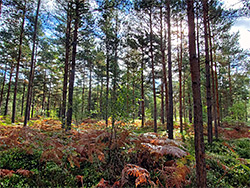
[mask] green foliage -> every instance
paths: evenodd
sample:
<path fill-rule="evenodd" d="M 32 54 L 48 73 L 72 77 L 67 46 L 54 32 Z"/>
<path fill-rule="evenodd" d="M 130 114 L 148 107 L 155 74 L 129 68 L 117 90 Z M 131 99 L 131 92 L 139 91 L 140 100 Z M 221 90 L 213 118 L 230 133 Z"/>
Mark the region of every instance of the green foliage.
<path fill-rule="evenodd" d="M 242 102 L 237 102 L 233 104 L 232 107 L 229 108 L 229 115 L 222 120 L 225 122 L 231 123 L 240 122 L 245 122 L 246 120 L 246 108 L 244 103 Z"/>

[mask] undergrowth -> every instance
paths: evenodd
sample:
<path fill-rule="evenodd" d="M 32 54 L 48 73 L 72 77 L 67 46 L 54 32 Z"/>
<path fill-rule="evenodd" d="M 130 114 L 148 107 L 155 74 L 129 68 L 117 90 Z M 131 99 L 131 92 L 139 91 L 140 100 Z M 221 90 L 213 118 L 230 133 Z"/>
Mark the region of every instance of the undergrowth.
<path fill-rule="evenodd" d="M 186 125 L 184 134 L 175 140 L 169 140 L 166 136 L 165 126 L 160 126 L 158 134 L 150 132 L 152 129 L 150 124 L 141 129 L 135 124 L 131 124 L 127 125 L 122 122 L 118 122 L 116 131 L 113 135 L 108 127 L 106 130 L 104 122 L 98 122 L 94 120 L 87 120 L 80 125 L 74 126 L 72 131 L 66 133 L 62 131 L 60 122 L 52 119 L 37 119 L 32 121 L 29 127 L 24 128 L 19 125 L 10 125 L 5 122 L 0 125 L 0 185 L 3 187 L 114 187 L 195 187 L 195 165 L 194 148 L 192 132 L 192 126 Z M 249 187 L 250 167 L 250 155 L 249 157 L 250 145 L 249 138 L 230 139 L 224 138 L 232 133 L 224 133 L 224 135 L 219 135 L 222 139 L 214 141 L 212 145 L 206 144 L 206 156 L 208 187 Z M 184 144 L 180 138 L 186 139 Z M 175 125 L 176 130 L 179 125 Z"/>

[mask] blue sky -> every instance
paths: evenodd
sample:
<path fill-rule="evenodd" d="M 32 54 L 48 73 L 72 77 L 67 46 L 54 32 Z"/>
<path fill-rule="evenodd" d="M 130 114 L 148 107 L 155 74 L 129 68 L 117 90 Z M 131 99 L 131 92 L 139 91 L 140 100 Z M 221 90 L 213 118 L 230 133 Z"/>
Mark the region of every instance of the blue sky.
<path fill-rule="evenodd" d="M 243 49 L 250 49 L 249 41 L 250 37 L 250 18 L 239 18 L 235 23 L 231 30 L 231 32 L 235 32 L 239 31 L 240 33 L 240 41 L 239 39 L 240 44 Z M 222 0 L 223 3 L 224 1 L 224 8 L 228 9 L 230 8 L 234 9 L 242 7 L 242 5 L 241 0 Z M 47 3 L 48 8 L 52 6 L 55 1 L 56 0 L 46 0 L 48 4 Z M 93 7 L 91 8 L 96 8 L 96 3 L 95 5 L 94 0 L 90 0 L 91 7 L 92 5 Z"/>
<path fill-rule="evenodd" d="M 243 49 L 250 49 L 249 41 L 250 37 L 250 18 L 239 18 L 235 23 L 231 30 L 232 32 L 236 32 L 239 31 L 240 33 L 240 41 L 239 39 L 240 44 Z M 241 2 L 241 0 L 223 0 L 224 4 L 225 2 L 224 7 L 227 8 L 235 9 L 240 8 L 243 6 Z"/>

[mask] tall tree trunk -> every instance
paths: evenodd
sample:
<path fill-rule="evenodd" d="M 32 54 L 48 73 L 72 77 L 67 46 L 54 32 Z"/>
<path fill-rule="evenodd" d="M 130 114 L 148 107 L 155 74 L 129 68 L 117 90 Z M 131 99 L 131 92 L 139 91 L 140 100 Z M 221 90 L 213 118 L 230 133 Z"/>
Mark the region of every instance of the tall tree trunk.
<path fill-rule="evenodd" d="M 161 123 L 164 124 L 165 123 L 164 116 L 164 106 L 165 108 L 164 101 L 164 83 L 162 82 L 164 82 L 162 78 L 161 89 Z"/>
<path fill-rule="evenodd" d="M 179 107 L 180 123 L 180 132 L 183 133 L 183 128 L 182 113 L 182 65 L 183 57 L 182 52 L 183 54 L 182 49 L 182 21 L 181 19 L 180 26 L 180 54 L 178 54 L 178 58 L 179 56 L 181 57 L 177 59 L 179 60 L 178 62 L 179 78 L 179 105 L 180 103 Z"/>
<path fill-rule="evenodd" d="M 155 79 L 154 61 L 153 46 L 153 34 L 152 17 L 152 8 L 151 6 L 149 11 L 150 23 L 150 55 L 152 66 L 152 71 L 153 87 L 153 93 L 154 107 L 153 111 L 154 113 L 153 112 L 154 120 L 154 132 L 157 132 L 157 109 L 156 96 Z"/>
<path fill-rule="evenodd" d="M 170 0 L 167 0 L 167 17 L 168 35 L 168 80 L 169 82 L 168 87 L 169 85 L 168 94 L 169 101 L 168 114 L 167 122 L 168 134 L 168 138 L 173 139 L 173 96 L 172 79 L 172 68 L 171 51 L 171 28 L 170 19 L 171 21 L 170 12 Z"/>
<path fill-rule="evenodd" d="M 219 98 L 218 83 L 217 70 L 216 55 L 216 50 L 215 48 L 213 49 L 214 55 L 214 67 L 215 71 L 214 69 L 215 77 L 215 84 L 216 100 L 216 104 L 217 120 L 217 125 L 220 126 L 220 114 L 221 116 L 220 111 Z M 214 42 L 214 36 L 213 38 L 213 44 Z"/>
<path fill-rule="evenodd" d="M 103 77 L 101 77 L 101 85 L 100 98 L 100 114 L 103 114 L 103 99 L 102 101 L 103 95 Z M 102 115 L 102 117 L 103 117 L 103 116 Z"/>
<path fill-rule="evenodd" d="M 190 66 L 192 81 L 193 98 L 194 112 L 194 121 L 195 141 L 195 145 L 196 167 L 196 176 L 197 186 L 195 186 L 199 188 L 203 188 L 207 187 L 206 182 L 206 173 L 205 154 L 205 150 L 203 132 L 202 110 L 201 96 L 200 79 L 200 68 L 197 59 L 196 55 L 195 34 L 194 12 L 194 6 L 193 8 L 194 0 L 187 0 L 188 7 L 187 8 L 188 19 L 189 37 L 189 50 L 190 62 Z"/>
<path fill-rule="evenodd" d="M 142 45 L 141 49 L 142 53 L 141 66 L 141 112 L 142 118 L 141 127 L 144 127 L 145 119 L 145 104 L 144 89 L 144 70 L 143 72 L 144 68 L 144 48 Z"/>
<path fill-rule="evenodd" d="M 92 101 L 91 102 L 91 97 L 92 93 L 91 95 L 92 91 L 92 64 L 90 61 L 90 70 L 88 71 L 90 71 L 89 86 L 88 101 L 88 112 L 90 116 L 91 114 L 90 113 L 91 109 L 91 105 Z"/>
<path fill-rule="evenodd" d="M 73 41 L 72 58 L 72 64 L 70 74 L 69 86 L 68 103 L 67 120 L 67 124 L 66 131 L 71 130 L 72 117 L 73 111 L 73 95 L 74 87 L 75 73 L 76 59 L 78 34 L 79 18 L 79 0 L 76 0 L 75 14 L 74 21 L 74 32 Z"/>
<path fill-rule="evenodd" d="M 28 91 L 27 96 L 25 113 L 24 126 L 26 126 L 28 121 L 29 116 L 30 102 L 32 87 L 33 83 L 34 71 L 34 64 L 36 45 L 37 28 L 38 19 L 40 6 L 41 0 L 38 0 L 37 8 L 36 13 L 35 23 L 34 25 L 33 42 L 32 52 L 31 59 L 30 71 L 29 78 Z"/>
<path fill-rule="evenodd" d="M 183 105 L 182 103 L 183 109 L 183 115 L 184 121 L 186 124 L 187 119 L 186 114 L 186 94 L 185 85 L 186 85 L 185 78 L 186 80 L 185 70 L 183 73 L 183 85 L 182 89 L 183 93 Z"/>
<path fill-rule="evenodd" d="M 217 125 L 220 126 L 220 112 L 219 97 L 218 84 L 217 69 L 217 64 L 215 60 L 215 81 L 216 87 L 215 85 L 216 89 L 216 102 L 217 116 Z"/>
<path fill-rule="evenodd" d="M 46 71 L 44 71 L 44 80 L 43 91 L 42 106 L 42 115 L 45 115 L 45 105 L 46 91 Z"/>
<path fill-rule="evenodd" d="M 25 85 L 25 80 L 23 83 L 23 92 L 22 99 L 21 112 L 21 116 L 23 116 L 24 100 L 25 96 L 25 90 L 26 86 Z"/>
<path fill-rule="evenodd" d="M 229 88 L 229 96 L 228 94 L 229 98 L 229 106 L 231 107 L 233 103 L 232 93 L 232 89 L 231 74 L 231 66 L 230 59 L 228 56 L 228 74 Z"/>
<path fill-rule="evenodd" d="M 10 93 L 12 80 L 14 65 L 14 63 L 12 63 L 11 66 L 10 75 L 9 79 L 8 90 L 7 94 L 5 107 L 4 116 L 6 116 L 8 112 L 8 106 Z"/>
<path fill-rule="evenodd" d="M 3 96 L 5 84 L 6 77 L 7 71 L 7 65 L 6 63 L 5 69 L 3 81 L 1 90 L 0 99 L 0 110 L 1 112 L 1 107 Z"/>
<path fill-rule="evenodd" d="M 84 80 L 85 76 L 83 73 L 82 87 L 82 115 L 84 112 L 84 100 L 85 96 L 84 98 L 85 93 L 85 89 Z"/>
<path fill-rule="evenodd" d="M 34 92 L 32 96 L 32 100 L 31 104 L 32 104 L 31 117 L 32 119 L 34 116 L 34 110 L 35 98 L 35 94 Z"/>
<path fill-rule="evenodd" d="M 69 65 L 70 47 L 70 37 L 71 29 L 72 15 L 70 10 L 70 3 L 68 3 L 67 18 L 67 24 L 66 35 L 65 52 L 65 57 L 64 74 L 63 87 L 63 91 L 62 108 L 61 112 L 62 114 L 62 128 L 65 128 L 66 118 L 66 112 L 67 94 L 68 76 L 69 69 Z"/>
<path fill-rule="evenodd" d="M 22 17 L 22 21 L 20 34 L 19 43 L 19 49 L 17 62 L 16 69 L 16 75 L 15 79 L 14 94 L 13 99 L 12 116 L 12 123 L 16 122 L 15 121 L 16 109 L 16 99 L 17 93 L 18 81 L 19 71 L 20 63 L 22 52 L 22 47 L 24 31 L 25 18 L 26 10 L 26 0 L 24 0 L 24 4 L 25 3 Z"/>
<path fill-rule="evenodd" d="M 50 107 L 51 93 L 51 85 L 50 83 L 49 88 L 48 98 L 47 105 L 47 117 L 50 117 Z M 51 81 L 50 82 L 51 84 Z"/>
<path fill-rule="evenodd" d="M 133 73 L 132 88 L 132 102 L 133 110 L 132 108 L 133 112 L 132 110 L 133 120 L 133 124 L 135 120 L 135 78 L 134 71 L 133 69 Z"/>
<path fill-rule="evenodd" d="M 164 81 L 165 95 L 165 112 L 166 126 L 167 124 L 169 104 L 168 89 L 167 75 L 166 62 L 166 55 L 165 50 L 166 50 L 167 34 L 166 26 L 167 24 L 167 18 L 165 15 L 164 20 L 164 42 L 163 46 L 164 52 L 160 52 L 165 55 L 161 57 L 164 57 L 164 61 L 162 62 L 163 64 L 163 77 Z"/>
<path fill-rule="evenodd" d="M 162 122 L 164 125 L 166 119 L 167 121 L 168 105 L 168 96 L 167 91 L 168 93 L 167 86 L 166 70 L 165 53 L 165 40 L 163 36 L 163 29 L 164 31 L 163 24 L 163 17 L 162 6 L 160 9 L 160 29 L 161 27 L 160 35 L 161 41 L 160 45 L 161 51 L 161 58 L 163 71 L 162 80 L 162 107 L 163 105 L 162 110 Z M 164 101 L 164 86 L 165 88 L 165 104 Z M 166 113 L 166 118 L 163 117 Z M 165 106 L 165 114 L 164 113 L 164 108 Z"/>
<path fill-rule="evenodd" d="M 191 99 L 190 92 L 188 92 L 188 103 L 189 117 L 189 123 L 192 123 L 192 118 L 193 120 L 192 113 L 192 108 Z"/>
<path fill-rule="evenodd" d="M 213 67 L 214 62 L 213 61 L 213 52 L 212 39 L 211 32 L 210 21 L 208 21 L 209 37 L 210 53 L 211 66 L 212 82 L 212 87 L 213 97 L 212 101 L 213 105 L 212 104 L 213 108 L 213 112 L 214 122 L 215 134 L 215 138 L 218 139 L 218 134 L 217 119 L 216 104 L 216 100 L 215 83 L 215 77 Z"/>
<path fill-rule="evenodd" d="M 199 22 L 199 13 L 197 9 L 196 14 L 196 31 L 197 35 L 196 33 L 197 47 L 197 53 L 199 68 L 200 66 L 200 33 L 199 35 L 200 32 L 199 27 L 200 29 Z M 199 3 L 199 1 L 196 2 Z M 197 5 L 198 7 L 198 4 Z"/>
<path fill-rule="evenodd" d="M 208 9 L 207 0 L 203 0 L 203 20 L 204 28 L 205 46 L 205 60 L 206 78 L 206 85 L 207 111 L 207 115 L 208 121 L 207 119 L 208 135 L 208 141 L 211 145 L 213 139 L 213 135 L 212 118 L 212 108 L 211 91 L 210 74 L 209 55 L 209 46 L 208 35 L 209 37 L 208 28 Z"/>

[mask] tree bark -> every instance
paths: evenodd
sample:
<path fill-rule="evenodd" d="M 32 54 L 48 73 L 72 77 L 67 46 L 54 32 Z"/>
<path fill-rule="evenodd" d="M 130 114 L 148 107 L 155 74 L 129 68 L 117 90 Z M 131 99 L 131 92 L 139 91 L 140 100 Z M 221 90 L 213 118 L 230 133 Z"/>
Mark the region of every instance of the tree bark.
<path fill-rule="evenodd" d="M 34 109 L 35 97 L 35 93 L 33 93 L 32 98 L 31 104 L 32 104 L 31 117 L 32 119 L 34 116 Z"/>
<path fill-rule="evenodd" d="M 70 74 L 69 86 L 68 103 L 67 120 L 67 124 L 66 131 L 71 130 L 72 117 L 73 111 L 73 96 L 74 88 L 75 72 L 76 60 L 78 36 L 79 18 L 79 0 L 76 0 L 75 14 L 74 21 L 74 32 L 73 41 L 72 58 L 72 64 Z"/>
<path fill-rule="evenodd" d="M 66 112 L 67 94 L 68 76 L 69 69 L 69 65 L 70 47 L 70 37 L 71 29 L 72 15 L 70 11 L 70 3 L 68 3 L 67 18 L 66 38 L 65 47 L 65 59 L 64 72 L 63 89 L 62 109 L 61 111 L 62 115 L 62 128 L 65 128 L 66 118 Z"/>
<path fill-rule="evenodd" d="M 14 65 L 12 62 L 11 67 L 10 74 L 9 78 L 8 89 L 6 100 L 5 107 L 4 116 L 6 116 L 8 112 L 8 106 L 10 93 L 12 80 Z"/>
<path fill-rule="evenodd" d="M 50 107 L 51 93 L 51 82 L 50 80 L 49 91 L 48 95 L 47 108 L 47 117 L 50 117 Z"/>
<path fill-rule="evenodd" d="M 91 102 L 92 88 L 92 64 L 90 61 L 90 68 L 89 66 L 90 70 L 89 68 L 90 73 L 89 86 L 88 101 L 88 112 L 90 116 L 91 114 L 90 115 L 91 110 L 91 106 L 92 100 Z"/>
<path fill-rule="evenodd" d="M 45 105 L 46 91 L 46 71 L 44 71 L 44 80 L 43 91 L 42 106 L 42 115 L 45 115 Z"/>
<path fill-rule="evenodd" d="M 103 99 L 102 101 L 103 95 L 103 77 L 101 77 L 101 85 L 100 98 L 100 113 L 102 116 L 103 117 L 102 113 L 103 115 Z"/>
<path fill-rule="evenodd" d="M 192 123 L 192 118 L 193 120 L 192 113 L 192 108 L 191 99 L 190 92 L 188 92 L 188 103 L 189 117 L 189 123 Z"/>
<path fill-rule="evenodd" d="M 208 28 L 208 9 L 207 0 L 203 0 L 203 20 L 204 28 L 205 46 L 205 60 L 206 78 L 206 89 L 207 107 L 207 124 L 208 138 L 208 142 L 211 144 L 213 140 L 213 136 L 212 117 L 212 108 L 211 91 L 210 74 L 209 55 L 209 46 L 208 35 L 209 37 Z"/>
<path fill-rule="evenodd" d="M 166 113 L 166 120 L 167 120 L 168 100 L 168 96 L 166 92 L 168 91 L 167 88 L 166 70 L 165 53 L 165 43 L 163 35 L 163 16 L 162 7 L 160 7 L 160 35 L 161 41 L 160 45 L 161 51 L 161 58 L 163 71 L 162 80 L 162 98 L 162 115 L 161 113 L 162 119 L 162 124 L 166 123 L 165 122 L 165 116 L 164 116 Z M 164 101 L 164 86 L 165 88 L 165 104 Z M 165 106 L 165 111 L 164 109 Z"/>
<path fill-rule="evenodd" d="M 152 8 L 151 6 L 149 11 L 150 23 L 150 55 L 152 66 L 152 71 L 153 87 L 153 93 L 154 107 L 153 111 L 154 121 L 154 131 L 156 134 L 157 130 L 157 109 L 156 96 L 155 79 L 154 61 L 153 46 L 153 36 L 152 19 Z"/>
<path fill-rule="evenodd" d="M 194 112 L 194 121 L 195 141 L 195 145 L 196 167 L 196 178 L 197 186 L 195 186 L 199 188 L 203 188 L 207 187 L 206 182 L 206 173 L 205 154 L 205 150 L 203 132 L 202 110 L 201 96 L 200 81 L 200 68 L 197 59 L 196 55 L 195 34 L 194 12 L 194 6 L 193 8 L 194 1 L 192 0 L 187 0 L 187 6 L 188 4 L 187 11 L 188 17 L 189 39 L 189 50 L 190 62 L 190 66 L 192 81 L 193 98 Z"/>
<path fill-rule="evenodd" d="M 182 65 L 183 57 L 182 52 L 183 54 L 182 49 L 182 21 L 181 19 L 180 26 L 180 54 L 178 54 L 178 57 L 180 56 L 180 58 L 178 58 L 178 64 L 179 76 L 179 105 L 180 103 L 179 108 L 180 124 L 180 132 L 183 133 L 183 128 L 182 113 Z"/>
<path fill-rule="evenodd" d="M 214 66 L 213 57 L 212 39 L 211 32 L 210 21 L 208 21 L 209 38 L 210 52 L 211 67 L 212 83 L 212 90 L 213 96 L 212 100 L 213 114 L 214 122 L 215 134 L 215 138 L 218 139 L 218 134 L 217 119 L 216 104 L 216 100 L 215 83 L 215 77 L 213 67 Z"/>
<path fill-rule="evenodd" d="M 110 68 L 109 69 L 110 64 L 109 66 L 110 61 L 109 56 L 110 55 L 109 52 L 109 41 L 108 37 L 110 36 L 107 36 L 109 34 L 106 34 L 106 56 L 107 56 L 106 59 L 106 85 L 107 83 L 106 88 L 106 102 L 105 115 L 105 119 L 106 127 L 108 127 L 108 115 L 109 99 L 109 70 Z"/>
<path fill-rule="evenodd" d="M 214 63 L 215 71 L 214 69 L 215 75 L 215 84 L 216 100 L 216 104 L 217 120 L 217 125 L 220 126 L 220 108 L 219 97 L 218 84 L 217 69 L 216 57 L 216 53 L 215 53 L 216 51 L 214 47 Z M 214 43 L 214 39 L 213 37 L 213 41 Z"/>
<path fill-rule="evenodd" d="M 26 126 L 28 121 L 30 108 L 30 102 L 32 87 L 33 83 L 34 71 L 34 61 L 36 46 L 37 27 L 39 12 L 41 0 L 38 0 L 37 8 L 36 13 L 35 23 L 34 28 L 33 39 L 33 43 L 31 59 L 30 71 L 29 78 L 28 91 L 27 95 L 27 99 L 25 113 L 24 126 Z"/>
<path fill-rule="evenodd" d="M 25 82 L 24 80 L 23 87 L 23 92 L 22 99 L 21 112 L 21 116 L 23 116 L 24 100 L 25 96 L 25 91 L 26 85 L 25 87 Z"/>
<path fill-rule="evenodd" d="M 142 45 L 141 49 L 142 53 L 141 66 L 141 101 L 142 99 L 141 104 L 142 121 L 141 124 L 142 129 L 144 127 L 145 119 L 145 103 L 144 99 L 145 101 L 144 92 L 144 70 L 143 72 L 144 68 L 144 49 Z"/>
<path fill-rule="evenodd" d="M 168 112 L 167 124 L 168 132 L 168 137 L 169 139 L 173 139 L 173 98 L 172 73 L 172 68 L 171 51 L 171 28 L 170 19 L 171 21 L 170 14 L 170 0 L 167 0 L 167 17 L 168 35 L 168 80 L 169 82 L 168 87 L 169 85 L 168 94 L 169 103 Z"/>
<path fill-rule="evenodd" d="M 24 31 L 25 18 L 26 10 L 26 0 L 24 0 L 24 4 L 25 3 L 22 17 L 22 21 L 20 34 L 19 43 L 19 49 L 17 62 L 16 69 L 16 75 L 15 79 L 14 94 L 13 99 L 12 116 L 12 123 L 16 122 L 15 121 L 16 111 L 16 98 L 17 94 L 18 80 L 19 72 L 20 62 L 22 54 L 22 47 Z"/>
<path fill-rule="evenodd" d="M 197 35 L 196 33 L 197 47 L 197 53 L 199 68 L 200 66 L 200 38 L 198 37 L 200 37 L 199 22 L 199 13 L 200 12 L 196 11 L 196 31 Z M 197 3 L 199 2 L 198 0 Z"/>
<path fill-rule="evenodd" d="M 232 93 L 232 89 L 231 74 L 231 66 L 230 59 L 228 56 L 228 74 L 229 88 L 229 106 L 231 107 L 233 103 Z"/>
<path fill-rule="evenodd" d="M 7 66 L 6 64 L 5 69 L 4 76 L 1 90 L 0 99 L 0 109 L 1 111 L 1 107 L 3 96 L 4 90 L 6 77 L 7 71 Z"/>
<path fill-rule="evenodd" d="M 81 97 L 82 95 L 82 101 L 81 112 L 83 115 L 84 111 L 85 97 L 85 86 L 84 82 L 85 78 L 85 65 L 83 69 L 84 69 L 84 71 L 82 77 L 82 92 Z"/>

